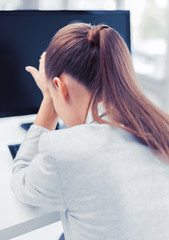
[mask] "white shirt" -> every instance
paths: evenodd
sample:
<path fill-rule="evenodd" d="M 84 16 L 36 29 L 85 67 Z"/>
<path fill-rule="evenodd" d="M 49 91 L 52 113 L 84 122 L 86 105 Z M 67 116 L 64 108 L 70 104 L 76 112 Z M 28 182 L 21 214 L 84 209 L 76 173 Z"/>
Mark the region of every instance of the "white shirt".
<path fill-rule="evenodd" d="M 93 121 L 90 111 L 87 117 L 86 124 L 80 125 L 73 127 L 54 131 L 50 131 L 42 127 L 34 125 L 30 128 L 25 139 L 20 148 L 14 161 L 13 172 L 11 180 L 11 187 L 17 198 L 21 201 L 34 206 L 53 205 L 57 208 L 61 215 L 66 240 L 169 240 L 169 165 L 159 160 L 149 148 L 141 143 L 130 133 L 124 130 L 104 124 L 99 124 Z"/>

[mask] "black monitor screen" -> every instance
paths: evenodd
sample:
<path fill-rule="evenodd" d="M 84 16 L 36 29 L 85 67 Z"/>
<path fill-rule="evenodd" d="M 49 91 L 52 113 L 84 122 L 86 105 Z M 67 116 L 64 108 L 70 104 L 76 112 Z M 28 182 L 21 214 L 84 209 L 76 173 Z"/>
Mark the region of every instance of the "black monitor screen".
<path fill-rule="evenodd" d="M 37 113 L 39 107 L 42 99 L 41 93 L 30 74 L 25 71 L 25 66 L 31 65 L 38 68 L 39 58 L 43 51 L 45 51 L 50 42 L 51 39 L 58 30 L 66 25 L 75 21 L 86 22 L 86 23 L 97 24 L 103 23 L 108 25 L 118 31 L 125 41 L 130 51 L 130 18 L 129 11 L 53 11 L 40 11 L 36 10 L 34 11 L 0 11 L 0 87 L 0 117 L 15 116 L 20 115 Z"/>

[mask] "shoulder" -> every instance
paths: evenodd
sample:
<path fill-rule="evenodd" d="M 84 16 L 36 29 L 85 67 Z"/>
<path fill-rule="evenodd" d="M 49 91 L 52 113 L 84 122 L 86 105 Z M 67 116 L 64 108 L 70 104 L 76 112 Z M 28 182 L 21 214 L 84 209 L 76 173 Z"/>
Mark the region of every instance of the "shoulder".
<path fill-rule="evenodd" d="M 78 154 L 79 151 L 82 155 L 82 153 L 90 149 L 94 146 L 98 146 L 102 145 L 104 141 L 108 136 L 111 132 L 106 128 L 110 128 L 104 124 L 92 124 L 81 124 L 83 125 L 79 125 L 69 128 L 46 132 L 41 135 L 39 142 L 39 150 L 40 152 L 44 151 L 44 150 L 52 153 L 52 152 L 60 154 L 59 153 L 59 152 L 67 154 Z"/>
<path fill-rule="evenodd" d="M 67 147 L 74 145 L 81 144 L 85 142 L 87 143 L 92 139 L 98 136 L 101 132 L 102 127 L 95 124 L 81 124 L 83 125 L 78 125 L 73 127 L 62 129 L 51 131 L 43 133 L 40 139 L 40 144 L 45 144 L 45 145 L 50 143 L 52 145 L 63 147 L 64 145 L 64 148 Z"/>
<path fill-rule="evenodd" d="M 50 150 L 48 151 L 61 152 L 74 153 L 78 154 L 78 150 L 81 154 L 84 152 L 95 150 L 99 150 L 100 148 L 105 149 L 110 149 L 118 150 L 131 146 L 138 145 L 138 142 L 132 134 L 122 129 L 117 128 L 111 126 L 107 124 L 101 124 L 94 123 L 90 124 L 85 124 L 79 125 L 69 128 L 46 132 L 41 136 L 39 144 L 41 149 L 44 148 Z"/>
<path fill-rule="evenodd" d="M 121 168 L 126 169 L 135 169 L 138 171 L 142 167 L 151 165 L 152 161 L 156 159 L 158 165 L 158 159 L 148 146 L 146 146 L 137 140 L 134 135 L 122 129 L 105 124 L 85 124 L 65 129 L 47 132 L 42 135 L 39 142 L 39 151 L 43 154 L 47 154 L 51 161 L 54 161 L 61 171 L 66 171 L 66 174 L 72 170 L 72 173 L 77 172 L 81 172 L 80 169 L 96 169 L 96 166 L 104 167 L 108 170 L 112 166 L 115 171 Z"/>
<path fill-rule="evenodd" d="M 43 139 L 45 142 L 45 139 L 51 142 L 56 143 L 60 145 L 64 144 L 64 146 L 67 145 L 79 144 L 84 143 L 88 144 L 92 142 L 93 140 L 97 140 L 98 141 L 96 142 L 103 141 L 104 138 L 107 138 L 113 134 L 113 131 L 115 135 L 115 133 L 112 127 L 106 124 L 99 124 L 93 123 L 95 124 L 85 124 L 79 125 L 72 127 L 58 130 L 47 132 L 43 134 Z"/>

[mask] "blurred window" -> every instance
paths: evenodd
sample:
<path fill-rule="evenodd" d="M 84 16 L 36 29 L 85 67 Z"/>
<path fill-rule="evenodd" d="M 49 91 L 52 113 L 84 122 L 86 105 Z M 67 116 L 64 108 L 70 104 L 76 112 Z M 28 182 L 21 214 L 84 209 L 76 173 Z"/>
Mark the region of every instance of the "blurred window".
<path fill-rule="evenodd" d="M 125 0 L 125 8 L 131 10 L 132 25 L 133 33 L 133 61 L 136 72 L 141 74 L 146 75 L 152 78 L 156 81 L 161 81 L 165 80 L 165 75 L 166 67 L 165 65 L 166 61 L 167 47 L 168 25 L 168 21 L 169 5 L 168 0 L 143 0 L 141 1 Z"/>

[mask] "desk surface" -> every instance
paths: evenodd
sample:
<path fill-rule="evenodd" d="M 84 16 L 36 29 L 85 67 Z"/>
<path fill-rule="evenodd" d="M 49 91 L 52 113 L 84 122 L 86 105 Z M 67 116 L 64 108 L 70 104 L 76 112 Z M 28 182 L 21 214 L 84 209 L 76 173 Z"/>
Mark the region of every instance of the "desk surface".
<path fill-rule="evenodd" d="M 0 191 L 1 195 L 0 200 L 0 239 L 4 240 L 13 238 L 25 233 L 55 222 L 60 220 L 60 215 L 53 207 L 43 208 L 39 208 L 33 207 L 23 204 L 16 199 L 12 192 L 10 188 L 10 180 L 12 169 L 13 161 L 7 145 L 21 143 L 25 137 L 26 131 L 19 126 L 23 123 L 30 122 L 34 121 L 36 115 L 28 115 L 26 116 L 12 117 L 0 119 Z"/>

